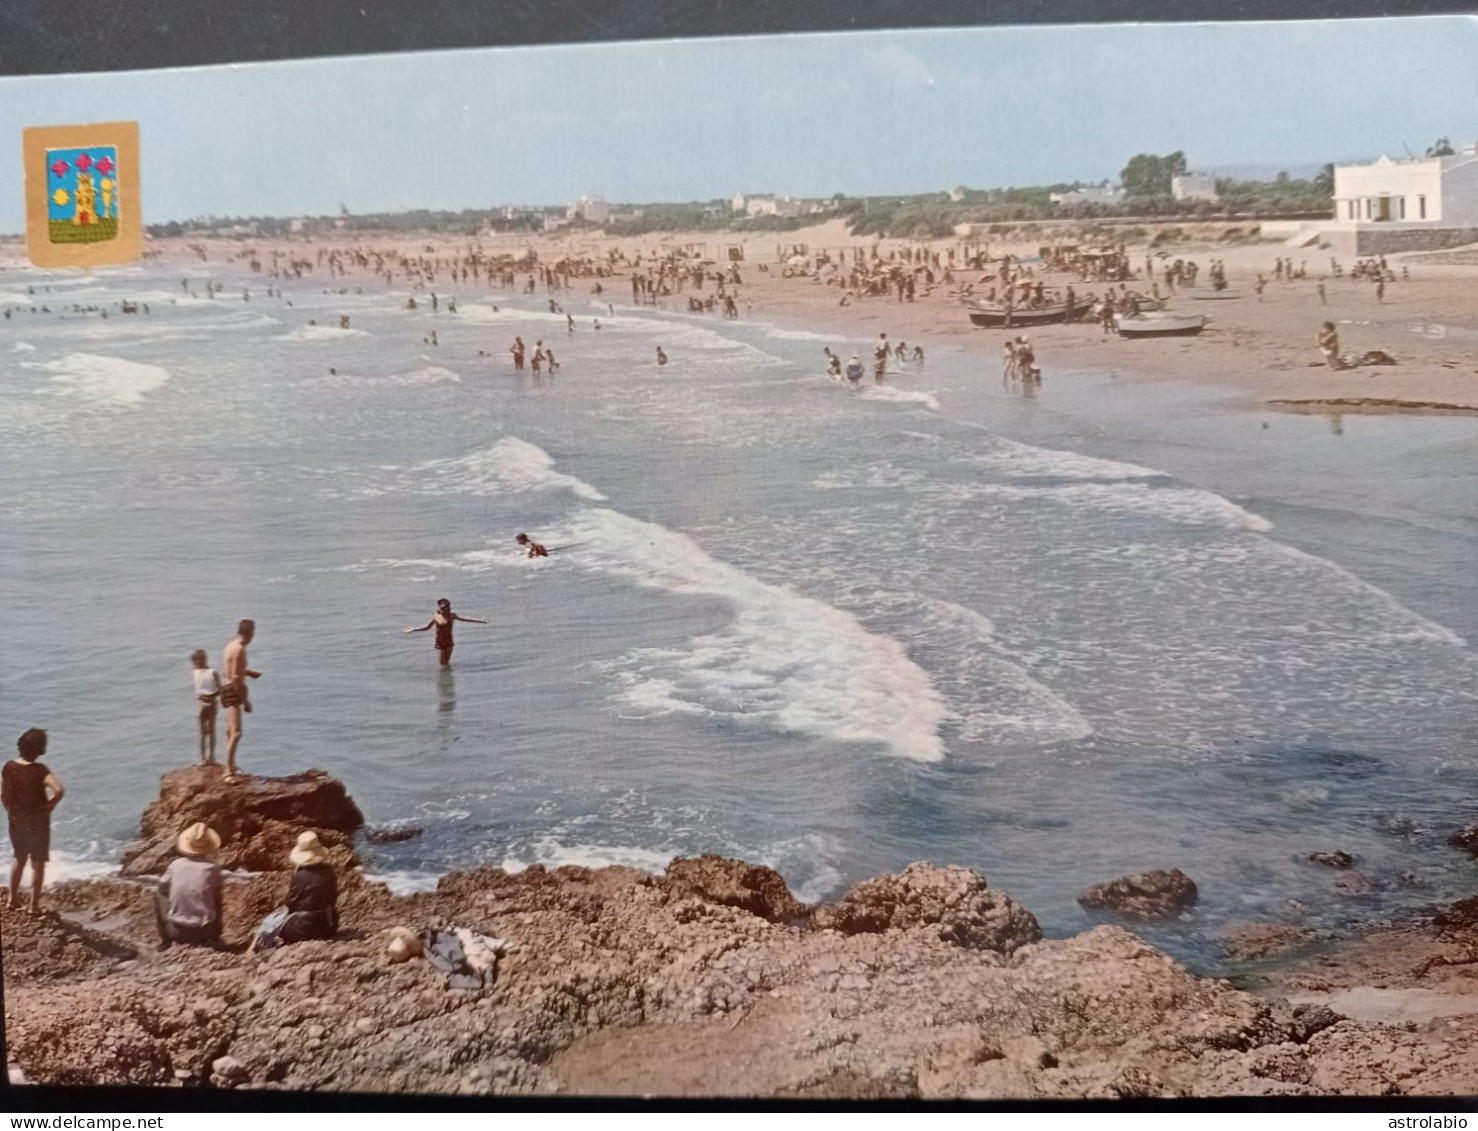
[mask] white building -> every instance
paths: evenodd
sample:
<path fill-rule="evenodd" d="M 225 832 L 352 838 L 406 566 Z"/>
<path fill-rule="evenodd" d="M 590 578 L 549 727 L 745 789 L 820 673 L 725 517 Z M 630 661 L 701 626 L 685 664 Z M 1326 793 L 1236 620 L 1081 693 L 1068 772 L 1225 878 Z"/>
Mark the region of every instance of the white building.
<path fill-rule="evenodd" d="M 1172 196 L 1177 200 L 1196 200 L 1215 201 L 1219 199 L 1216 187 L 1216 179 L 1212 174 L 1198 173 L 1187 173 L 1172 176 Z"/>
<path fill-rule="evenodd" d="M 1395 161 L 1385 156 L 1368 165 L 1337 166 L 1335 170 L 1334 201 L 1335 221 L 1343 226 L 1370 224 L 1413 224 L 1433 228 L 1478 228 L 1478 144 L 1471 144 L 1455 155 Z"/>
<path fill-rule="evenodd" d="M 1052 193 L 1049 198 L 1051 202 L 1060 206 L 1070 206 L 1082 204 L 1118 204 L 1124 200 L 1125 194 L 1122 188 L 1105 181 L 1101 185 L 1080 187 L 1064 193 Z"/>
<path fill-rule="evenodd" d="M 566 218 L 571 221 L 581 221 L 597 225 L 606 223 L 610 219 L 611 210 L 610 205 L 602 196 L 587 196 L 580 197 L 566 208 Z"/>

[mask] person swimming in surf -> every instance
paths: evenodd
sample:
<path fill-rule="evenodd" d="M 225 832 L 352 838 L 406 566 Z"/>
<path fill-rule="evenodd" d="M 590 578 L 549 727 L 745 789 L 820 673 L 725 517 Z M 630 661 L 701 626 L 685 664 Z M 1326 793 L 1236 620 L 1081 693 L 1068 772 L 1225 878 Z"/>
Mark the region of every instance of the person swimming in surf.
<path fill-rule="evenodd" d="M 487 619 L 465 617 L 452 611 L 449 599 L 443 597 L 437 601 L 437 611 L 425 626 L 405 628 L 404 633 L 424 632 L 436 628 L 435 645 L 439 655 L 441 666 L 448 667 L 454 647 L 453 624 L 457 621 L 471 623 L 488 624 Z"/>
<path fill-rule="evenodd" d="M 547 548 L 539 542 L 533 540 L 525 533 L 519 533 L 516 537 L 516 543 L 522 547 L 527 547 L 527 556 L 530 558 L 545 557 L 549 556 Z"/>

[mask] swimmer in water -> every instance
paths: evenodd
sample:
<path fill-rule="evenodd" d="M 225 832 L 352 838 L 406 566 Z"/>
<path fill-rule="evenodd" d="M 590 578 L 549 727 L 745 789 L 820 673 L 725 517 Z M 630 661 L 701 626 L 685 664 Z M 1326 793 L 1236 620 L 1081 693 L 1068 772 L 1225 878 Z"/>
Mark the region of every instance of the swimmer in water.
<path fill-rule="evenodd" d="M 656 349 L 657 364 L 660 366 L 664 366 L 668 364 L 668 358 L 663 349 L 659 345 Z"/>
<path fill-rule="evenodd" d="M 516 537 L 517 544 L 527 548 L 527 557 L 532 558 L 545 557 L 549 556 L 547 548 L 539 542 L 531 540 L 526 533 L 519 533 Z"/>
<path fill-rule="evenodd" d="M 483 624 L 489 623 L 486 619 L 465 617 L 453 612 L 448 599 L 442 598 L 437 601 L 437 611 L 425 626 L 405 628 L 404 633 L 424 632 L 436 628 L 435 645 L 439 655 L 441 666 L 448 667 L 454 647 L 453 624 L 458 621 Z"/>

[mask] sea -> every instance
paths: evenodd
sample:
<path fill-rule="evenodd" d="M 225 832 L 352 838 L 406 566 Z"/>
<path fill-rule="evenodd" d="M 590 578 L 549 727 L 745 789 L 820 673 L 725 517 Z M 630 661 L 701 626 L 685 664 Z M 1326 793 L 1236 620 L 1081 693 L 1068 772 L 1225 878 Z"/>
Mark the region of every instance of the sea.
<path fill-rule="evenodd" d="M 449 287 L 407 309 L 405 284 L 302 278 L 274 298 L 243 266 L 200 263 L 65 274 L 9 265 L 0 276 L 0 511 L 0 732 L 44 725 L 67 796 L 55 816 L 53 877 L 108 874 L 165 772 L 197 757 L 189 654 L 204 647 L 216 666 L 239 618 L 255 618 L 253 703 L 239 757 L 245 771 L 276 776 L 318 766 L 343 780 L 373 826 L 421 826 L 420 838 L 365 850 L 368 871 L 401 892 L 428 888 L 453 868 L 622 864 L 659 873 L 673 856 L 717 853 L 772 865 L 806 901 L 920 859 L 978 869 L 1062 936 L 1097 922 L 1074 901 L 1085 885 L 1152 868 L 1181 868 L 1199 885 L 1197 908 L 1148 936 L 1197 969 L 1218 969 L 1228 928 L 1269 918 L 1336 930 L 1408 917 L 1472 890 L 1474 865 L 1443 841 L 1478 814 L 1478 419 L 1277 414 L 1195 380 L 1196 341 L 1158 343 L 1183 354 L 1186 381 L 1131 381 L 1111 340 L 1096 370 L 1064 370 L 1045 354 L 1040 388 L 1004 386 L 994 353 L 935 345 L 872 384 L 871 338 L 888 324 L 884 302 L 865 331 L 608 303 L 581 288 L 554 297 Z M 458 624 L 452 666 L 440 670 L 427 623 L 440 596 L 488 625 Z M 507 350 L 516 334 L 554 349 L 558 371 L 515 374 Z M 859 391 L 826 376 L 822 347 L 864 356 L 868 381 Z M 1357 856 L 1358 884 L 1306 858 L 1335 849 Z M 525 531 L 550 549 L 531 561 L 513 540 Z"/>

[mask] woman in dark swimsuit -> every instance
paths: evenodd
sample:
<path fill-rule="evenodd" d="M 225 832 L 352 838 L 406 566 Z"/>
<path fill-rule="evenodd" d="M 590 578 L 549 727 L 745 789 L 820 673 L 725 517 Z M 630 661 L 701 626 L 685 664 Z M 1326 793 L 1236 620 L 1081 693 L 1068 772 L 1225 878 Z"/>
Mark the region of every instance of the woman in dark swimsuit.
<path fill-rule="evenodd" d="M 457 621 L 484 624 L 489 622 L 485 619 L 464 617 L 453 612 L 447 598 L 438 599 L 437 611 L 431 620 L 424 626 L 406 628 L 405 633 L 423 632 L 436 628 L 435 646 L 439 654 L 441 667 L 448 666 L 454 646 L 453 633 L 453 623 Z"/>

